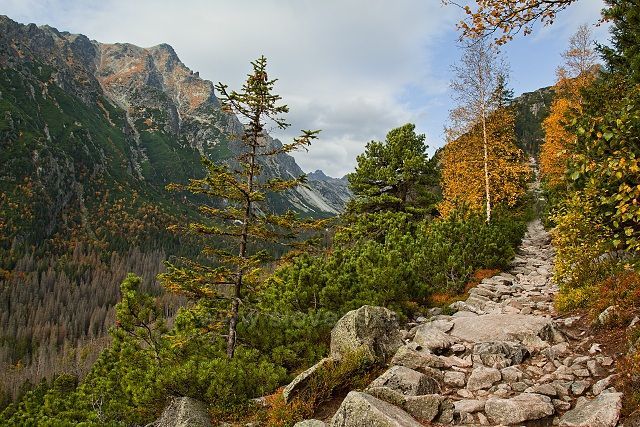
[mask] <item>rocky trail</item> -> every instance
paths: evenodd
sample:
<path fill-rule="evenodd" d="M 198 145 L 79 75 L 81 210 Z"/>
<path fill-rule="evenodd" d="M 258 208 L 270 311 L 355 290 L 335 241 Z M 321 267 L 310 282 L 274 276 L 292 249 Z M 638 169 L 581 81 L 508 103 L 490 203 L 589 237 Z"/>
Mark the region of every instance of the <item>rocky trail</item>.
<path fill-rule="evenodd" d="M 607 344 L 597 342 L 584 318 L 559 316 L 554 309 L 553 303 L 557 288 L 552 282 L 554 255 L 550 237 L 537 219 L 531 223 L 509 270 L 483 280 L 469 291 L 468 299 L 451 304 L 451 315 L 445 315 L 440 308 L 432 308 L 428 314 L 401 327 L 395 313 L 383 307 L 364 306 L 348 313 L 337 322 L 331 333 L 330 355 L 296 377 L 283 391 L 284 402 L 289 402 L 322 381 L 326 372 L 340 367 L 348 355 L 363 354 L 370 360 L 385 361 L 388 368 L 362 390 L 350 390 L 315 412 L 318 418 L 298 422 L 294 427 L 406 427 L 439 426 L 621 427 L 622 394 L 613 387 L 615 375 L 615 353 Z M 154 425 L 158 427 L 191 426 L 211 427 L 205 403 L 184 397 L 175 399 Z"/>
<path fill-rule="evenodd" d="M 504 425 L 586 427 L 617 427 L 623 396 L 613 388 L 614 359 L 602 353 L 600 347 L 589 334 L 576 328 L 577 317 L 559 317 L 552 305 L 557 288 L 551 281 L 555 254 L 549 236 L 538 219 L 529 224 L 527 233 L 509 271 L 484 280 L 470 291 L 468 299 L 452 304 L 454 315 L 443 315 L 434 310 L 429 318 L 421 317 L 401 331 L 392 312 L 380 307 L 363 307 L 349 313 L 339 321 L 332 333 L 332 359 L 337 360 L 348 347 L 369 346 L 373 354 L 392 357 L 388 369 L 363 391 L 351 391 L 330 419 L 298 422 L 297 427 L 322 426 L 342 427 L 369 426 L 411 426 L 437 425 L 491 426 Z M 326 363 L 329 358 L 301 374 L 284 391 L 287 400 Z"/>

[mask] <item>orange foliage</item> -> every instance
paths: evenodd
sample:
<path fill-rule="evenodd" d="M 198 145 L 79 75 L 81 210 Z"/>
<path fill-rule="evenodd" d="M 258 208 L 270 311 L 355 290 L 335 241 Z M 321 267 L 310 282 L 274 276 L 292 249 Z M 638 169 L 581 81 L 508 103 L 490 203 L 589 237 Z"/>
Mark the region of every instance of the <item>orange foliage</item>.
<path fill-rule="evenodd" d="M 593 48 L 590 30 L 585 26 L 581 26 L 577 32 L 571 37 L 568 49 L 562 55 L 565 60 L 565 65 L 557 70 L 558 81 L 555 86 L 556 97 L 552 105 L 550 113 L 543 123 L 543 129 L 545 133 L 545 141 L 542 145 L 539 159 L 541 176 L 551 188 L 558 188 L 565 183 L 565 172 L 575 137 L 565 128 L 571 116 L 578 116 L 582 110 L 582 91 L 594 81 L 598 71 L 596 64 L 597 55 Z"/>
<path fill-rule="evenodd" d="M 521 32 L 526 35 L 531 33 L 536 22 L 548 25 L 554 22 L 556 14 L 577 0 L 477 0 L 463 7 L 466 17 L 458 23 L 458 28 L 462 30 L 462 38 L 476 39 L 493 36 L 495 44 L 502 45 L 513 39 L 514 35 Z M 455 0 L 444 0 L 445 4 L 451 3 L 457 5 Z"/>
<path fill-rule="evenodd" d="M 545 142 L 542 144 L 539 159 L 541 177 L 552 187 L 560 187 L 564 182 L 564 178 L 567 162 L 569 158 L 569 148 L 575 138 L 571 133 L 566 130 L 565 125 L 566 117 L 571 108 L 571 104 L 569 100 L 565 98 L 556 98 L 553 103 L 549 115 L 543 122 L 543 127 L 545 134 Z"/>
<path fill-rule="evenodd" d="M 631 319 L 640 314 L 640 274 L 635 271 L 626 271 L 615 275 L 602 282 L 598 287 L 598 292 L 595 294 L 596 300 L 592 310 L 592 315 L 595 317 L 608 307 L 613 305 L 617 307 L 613 315 L 609 326 L 618 325 L 623 326 L 628 325 Z"/>
<path fill-rule="evenodd" d="M 478 125 L 468 132 L 447 144 L 444 148 L 442 158 L 442 171 L 443 201 L 439 206 L 440 211 L 445 217 L 458 207 L 465 206 L 475 211 L 482 212 L 485 206 L 485 191 L 482 128 Z M 512 111 L 503 108 L 492 113 L 487 120 L 488 146 L 488 162 L 491 202 L 495 205 L 503 203 L 513 207 L 526 190 L 526 183 L 530 175 L 530 168 L 522 151 L 515 145 L 514 118 Z"/>

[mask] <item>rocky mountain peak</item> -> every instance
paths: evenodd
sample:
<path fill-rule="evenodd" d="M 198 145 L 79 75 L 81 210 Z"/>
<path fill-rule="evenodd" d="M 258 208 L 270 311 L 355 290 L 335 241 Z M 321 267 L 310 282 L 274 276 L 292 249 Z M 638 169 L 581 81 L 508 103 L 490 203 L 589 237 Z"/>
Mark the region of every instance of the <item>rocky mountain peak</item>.
<path fill-rule="evenodd" d="M 226 161 L 241 150 L 236 137 L 243 132 L 243 126 L 235 116 L 222 111 L 212 82 L 204 79 L 181 62 L 174 49 L 166 43 L 146 48 L 127 43 L 100 43 L 80 34 L 61 32 L 51 26 L 22 25 L 3 15 L 0 19 L 0 69 L 19 73 L 17 79 L 28 81 L 26 94 L 34 103 L 39 93 L 46 98 L 50 97 L 50 86 L 57 86 L 66 94 L 78 99 L 100 121 L 104 121 L 122 133 L 125 160 L 118 164 L 125 164 L 128 172 L 137 180 L 150 180 L 159 185 L 201 175 L 203 171 L 199 159 L 204 156 L 217 161 Z M 293 208 L 306 214 L 332 215 L 340 212 L 348 195 L 341 186 L 334 192 L 329 182 L 321 190 L 309 187 L 292 191 L 285 200 L 272 201 L 281 209 Z M 282 154 L 263 165 L 263 172 L 266 178 L 278 176 L 288 177 L 300 175 L 302 171 L 291 156 Z M 50 122 L 40 125 L 50 141 L 49 130 L 53 128 Z M 275 146 L 280 143 L 267 136 L 267 146 Z M 64 114 L 57 100 L 49 99 Z"/>
<path fill-rule="evenodd" d="M 322 170 L 318 169 L 316 171 L 312 172 L 307 175 L 309 180 L 324 181 L 331 179 L 331 178 L 326 175 Z"/>

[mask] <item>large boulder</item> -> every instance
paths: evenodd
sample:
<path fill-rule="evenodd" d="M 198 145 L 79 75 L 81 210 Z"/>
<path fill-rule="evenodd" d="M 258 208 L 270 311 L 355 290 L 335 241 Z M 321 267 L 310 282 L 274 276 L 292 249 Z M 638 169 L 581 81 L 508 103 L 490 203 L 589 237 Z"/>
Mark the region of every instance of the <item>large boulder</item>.
<path fill-rule="evenodd" d="M 163 412 L 160 419 L 154 424 L 158 427 L 211 427 L 212 425 L 206 404 L 198 400 L 187 397 L 178 397 L 172 399 L 170 403 Z"/>
<path fill-rule="evenodd" d="M 411 396 L 406 397 L 403 407 L 410 415 L 424 422 L 432 422 L 440 414 L 443 409 L 443 403 L 448 402 L 444 396 L 437 394 L 427 394 L 429 395 Z"/>
<path fill-rule="evenodd" d="M 351 391 L 346 397 L 331 421 L 330 427 L 360 427 L 364 426 L 371 427 L 423 427 L 420 423 L 413 418 L 406 412 L 399 408 L 365 393 Z"/>
<path fill-rule="evenodd" d="M 285 387 L 282 393 L 285 403 L 287 403 L 308 385 L 309 381 L 318 376 L 322 371 L 324 369 L 331 366 L 335 363 L 335 360 L 331 358 L 323 358 L 317 363 L 294 378 L 294 380 Z"/>
<path fill-rule="evenodd" d="M 547 417 L 553 414 L 555 409 L 549 397 L 531 393 L 524 393 L 509 399 L 492 398 L 486 401 L 485 406 L 485 412 L 491 421 L 503 425 L 512 425 L 522 423 L 526 421 L 535 420 Z"/>
<path fill-rule="evenodd" d="M 552 320 L 539 316 L 515 314 L 487 314 L 474 317 L 459 317 L 453 318 L 454 328 L 450 331 L 451 335 L 462 340 L 475 343 L 497 341 L 515 341 L 524 344 L 530 352 L 543 349 L 553 343 L 557 336 Z"/>
<path fill-rule="evenodd" d="M 432 376 L 428 376 L 419 372 L 403 366 L 393 366 L 373 381 L 370 385 L 371 388 L 382 387 L 387 387 L 400 393 L 407 396 L 413 396 L 437 393 L 441 390 L 438 380 Z"/>
<path fill-rule="evenodd" d="M 622 393 L 604 393 L 591 400 L 578 403 L 575 408 L 565 413 L 560 419 L 560 427 L 612 427 L 616 426 L 619 418 L 622 405 Z"/>
<path fill-rule="evenodd" d="M 395 313 L 383 307 L 370 306 L 366 305 L 358 309 L 347 312 L 336 324 L 331 333 L 330 351 L 332 357 L 339 359 L 346 354 L 363 350 L 371 357 L 377 360 L 385 360 L 393 355 L 403 344 L 398 321 Z"/>

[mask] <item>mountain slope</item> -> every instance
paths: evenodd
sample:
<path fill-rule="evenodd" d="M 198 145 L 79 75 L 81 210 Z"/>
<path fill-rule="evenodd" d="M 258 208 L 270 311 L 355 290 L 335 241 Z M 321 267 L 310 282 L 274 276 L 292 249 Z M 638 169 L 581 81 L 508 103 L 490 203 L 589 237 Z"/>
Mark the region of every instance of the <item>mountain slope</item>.
<path fill-rule="evenodd" d="M 544 87 L 532 92 L 524 93 L 513 100 L 512 105 L 515 109 L 516 117 L 515 127 L 517 139 L 519 147 L 529 155 L 537 157 L 539 150 L 544 138 L 544 133 L 542 128 L 542 124 L 544 120 L 549 114 L 554 95 L 554 91 L 552 87 Z"/>
<path fill-rule="evenodd" d="M 23 26 L 3 16 L 0 20 L 0 62 L 3 80 L 0 130 L 4 147 L 2 180 L 4 193 L 26 178 L 50 197 L 55 208 L 48 212 L 44 234 L 49 235 L 58 224 L 61 211 L 70 201 L 82 199 L 88 178 L 113 180 L 126 188 L 142 187 L 155 193 L 164 193 L 164 185 L 170 182 L 185 182 L 188 178 L 202 176 L 203 172 L 199 159 L 201 155 L 222 162 L 240 149 L 236 138 L 242 131 L 242 125 L 235 117 L 222 112 L 211 82 L 202 79 L 182 64 L 171 47 L 164 44 L 149 49 L 126 44 L 100 44 L 83 36 L 60 32 L 50 27 Z M 339 212 L 311 188 L 295 191 L 276 204 L 278 209 L 294 208 L 309 215 L 327 215 Z M 297 175 L 302 172 L 291 156 L 281 155 L 272 163 L 265 165 L 264 172 L 267 177 Z M 280 142 L 269 139 L 269 144 L 276 145 Z M 48 175 L 44 180 L 38 171 Z M 28 129 L 29 135 L 19 135 Z"/>
<path fill-rule="evenodd" d="M 102 337 L 113 320 L 113 307 L 118 297 L 118 284 L 129 270 L 145 277 L 145 290 L 161 293 L 153 278 L 163 267 L 163 260 L 173 255 L 195 257 L 201 244 L 197 239 L 178 236 L 167 230 L 167 225 L 186 222 L 199 215 L 194 204 L 201 200 L 165 191 L 165 185 L 203 176 L 201 155 L 222 163 L 240 150 L 238 139 L 243 127 L 236 117 L 222 112 L 212 85 L 185 66 L 169 45 L 142 48 L 128 44 L 104 44 L 46 26 L 22 25 L 0 15 L 0 371 L 6 380 L 0 390 L 0 403 L 15 396 L 25 379 L 33 383 L 56 372 L 62 359 L 61 347 L 66 357 L 82 344 Z M 325 183 L 322 192 L 312 183 L 279 197 L 269 197 L 268 204 L 275 210 L 293 209 L 307 216 L 331 216 L 342 210 L 341 198 L 327 198 L 331 186 Z M 281 155 L 262 166 L 266 177 L 302 175 L 302 171 L 291 156 Z M 275 147 L 281 142 L 267 137 L 268 146 Z M 166 300 L 166 311 L 172 310 L 176 301 Z M 92 349 L 89 359 L 96 355 L 99 348 Z M 27 367 L 16 371 L 15 365 Z"/>

